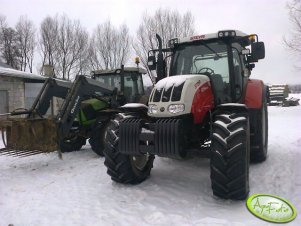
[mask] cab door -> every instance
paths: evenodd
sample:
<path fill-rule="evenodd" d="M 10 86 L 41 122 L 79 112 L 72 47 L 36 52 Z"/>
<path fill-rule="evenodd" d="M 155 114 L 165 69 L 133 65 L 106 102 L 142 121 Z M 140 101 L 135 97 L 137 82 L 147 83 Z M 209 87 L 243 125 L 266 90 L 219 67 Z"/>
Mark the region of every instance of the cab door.
<path fill-rule="evenodd" d="M 244 73 L 243 66 L 239 51 L 237 48 L 232 48 L 233 62 L 234 83 L 235 91 L 235 102 L 236 102 L 241 99 L 242 95 L 243 95 L 244 79 Z"/>

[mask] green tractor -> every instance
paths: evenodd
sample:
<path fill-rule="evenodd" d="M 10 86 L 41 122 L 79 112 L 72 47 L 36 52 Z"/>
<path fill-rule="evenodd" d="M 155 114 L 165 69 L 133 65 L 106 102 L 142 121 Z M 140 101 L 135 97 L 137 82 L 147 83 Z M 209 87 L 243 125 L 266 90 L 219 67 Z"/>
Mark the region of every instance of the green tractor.
<path fill-rule="evenodd" d="M 86 143 L 86 139 L 89 138 L 89 142 L 91 147 L 94 152 L 103 157 L 104 141 L 104 134 L 107 124 L 114 115 L 120 111 L 118 108 L 123 105 L 129 103 L 141 103 L 146 104 L 148 100 L 147 96 L 144 93 L 144 89 L 142 75 L 147 72 L 141 68 L 131 67 L 123 68 L 118 69 L 108 70 L 98 70 L 92 72 L 92 79 L 102 83 L 110 90 L 112 86 L 115 90 L 114 97 L 110 96 L 101 96 L 101 94 L 97 92 L 97 86 L 92 96 L 84 94 L 93 90 L 93 88 L 85 85 L 79 86 L 79 90 L 75 92 L 76 94 L 71 94 L 71 103 L 65 100 L 66 106 L 62 106 L 62 111 L 67 108 L 67 106 L 73 106 L 77 98 L 78 93 L 83 93 L 82 98 L 85 99 L 81 102 L 79 111 L 73 123 L 68 136 L 62 135 L 59 137 L 66 137 L 60 140 L 60 147 L 62 152 L 67 152 L 80 149 Z M 64 127 L 67 127 L 67 132 L 69 128 L 67 123 L 61 126 L 62 134 L 66 134 Z M 70 114 L 72 111 L 66 110 Z"/>

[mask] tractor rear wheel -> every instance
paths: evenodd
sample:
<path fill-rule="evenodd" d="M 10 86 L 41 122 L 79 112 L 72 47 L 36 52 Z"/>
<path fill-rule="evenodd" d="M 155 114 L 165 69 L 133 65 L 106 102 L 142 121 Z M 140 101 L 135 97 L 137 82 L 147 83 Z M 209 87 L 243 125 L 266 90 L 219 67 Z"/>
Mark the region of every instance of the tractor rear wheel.
<path fill-rule="evenodd" d="M 211 158 L 210 166 L 211 170 L 211 179 L 213 194 L 221 198 L 238 200 L 245 199 L 249 192 L 249 139 L 250 135 L 249 130 L 249 124 L 248 115 L 241 113 L 218 113 L 215 118 L 212 128 Z"/>
<path fill-rule="evenodd" d="M 85 146 L 86 142 L 86 138 L 76 135 L 74 135 L 69 138 L 66 138 L 60 141 L 59 146 L 62 153 L 67 152 L 77 151 L 81 149 L 84 144 Z"/>
<path fill-rule="evenodd" d="M 255 111 L 254 114 L 255 119 L 253 121 L 254 125 L 251 125 L 252 129 L 253 127 L 253 132 L 251 136 L 251 141 L 250 139 L 251 145 L 250 158 L 251 162 L 255 162 L 257 163 L 265 161 L 267 156 L 268 142 L 268 116 L 267 103 L 267 99 L 266 94 L 267 90 L 266 86 L 264 87 L 262 98 L 262 105 L 260 109 Z"/>
<path fill-rule="evenodd" d="M 104 163 L 107 168 L 107 172 L 111 177 L 112 180 L 119 183 L 130 184 L 137 184 L 143 182 L 150 174 L 151 169 L 153 166 L 154 156 L 146 154 L 147 155 L 127 155 L 123 154 L 118 151 L 119 131 L 120 122 L 127 117 L 123 114 L 118 114 L 115 118 L 109 122 L 105 135 L 105 147 L 104 151 L 105 161 Z"/>

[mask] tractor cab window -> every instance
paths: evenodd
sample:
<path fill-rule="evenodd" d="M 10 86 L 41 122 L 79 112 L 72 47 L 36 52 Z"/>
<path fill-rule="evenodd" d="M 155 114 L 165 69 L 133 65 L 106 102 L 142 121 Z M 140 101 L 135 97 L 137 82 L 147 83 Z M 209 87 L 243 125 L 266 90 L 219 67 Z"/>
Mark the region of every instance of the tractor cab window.
<path fill-rule="evenodd" d="M 119 92 L 121 89 L 121 79 L 119 75 L 96 75 L 95 78 L 96 80 L 101 82 L 109 86 L 111 86 L 117 88 Z"/>
<path fill-rule="evenodd" d="M 229 83 L 229 70 L 228 65 L 227 46 L 224 44 L 220 44 L 215 42 L 213 43 L 208 43 L 207 46 L 201 44 L 197 45 L 193 44 L 180 46 L 176 50 L 171 67 L 171 75 L 192 74 L 203 74 L 206 72 L 212 74 L 217 74 L 222 76 L 223 81 Z"/>
<path fill-rule="evenodd" d="M 222 43 L 214 42 L 212 43 L 206 43 L 206 45 L 198 44 L 192 44 L 179 46 L 176 50 L 173 59 L 171 66 L 171 75 L 203 74 L 209 77 L 214 87 L 216 97 L 220 103 L 231 101 L 230 100 L 229 68 L 227 50 L 227 46 Z"/>
<path fill-rule="evenodd" d="M 123 75 L 119 74 L 115 74 L 107 75 L 109 74 L 103 75 L 99 75 L 95 76 L 95 79 L 107 85 L 118 88 L 119 94 L 125 98 L 126 102 L 136 102 L 139 97 L 144 94 L 144 91 L 142 78 L 141 74 L 133 73 L 129 73 L 125 72 Z"/>
<path fill-rule="evenodd" d="M 134 73 L 128 73 L 130 74 L 125 74 L 123 77 L 123 82 L 122 86 L 123 90 L 123 93 L 128 103 L 129 102 L 137 102 L 137 101 L 144 93 L 142 77 L 141 75 Z"/>
<path fill-rule="evenodd" d="M 229 83 L 228 59 L 226 52 L 222 53 L 219 53 L 220 58 L 219 59 L 215 59 L 215 54 L 199 55 L 194 56 L 193 59 L 193 66 L 190 73 L 193 74 L 201 74 L 205 72 L 215 75 L 221 75 L 222 78 L 225 83 Z"/>

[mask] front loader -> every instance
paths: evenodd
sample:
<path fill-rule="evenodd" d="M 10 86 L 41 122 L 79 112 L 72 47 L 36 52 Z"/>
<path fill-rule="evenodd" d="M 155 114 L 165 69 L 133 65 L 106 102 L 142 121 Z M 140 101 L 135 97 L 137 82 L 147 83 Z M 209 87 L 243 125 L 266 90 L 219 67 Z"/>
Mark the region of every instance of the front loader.
<path fill-rule="evenodd" d="M 264 43 L 258 41 L 258 35 L 249 35 L 236 30 L 223 30 L 216 33 L 195 36 L 184 38 L 176 38 L 169 40 L 167 48 L 162 48 L 161 37 L 157 35 L 159 49 L 149 50 L 148 65 L 150 70 L 157 70 L 157 82 L 152 91 L 148 103 L 148 112 L 141 116 L 133 109 L 120 113 L 109 123 L 105 138 L 106 146 L 104 152 L 107 171 L 113 181 L 121 183 L 137 184 L 147 179 L 150 174 L 155 155 L 162 157 L 183 158 L 189 154 L 199 153 L 195 156 L 205 156 L 210 157 L 211 185 L 214 195 L 226 199 L 245 199 L 249 192 L 249 162 L 263 162 L 267 156 L 268 131 L 267 102 L 268 93 L 267 88 L 262 81 L 249 78 L 255 62 L 265 57 Z M 205 148 L 208 143 L 210 144 L 209 150 Z M 206 152 L 202 155 L 198 154 Z"/>
<path fill-rule="evenodd" d="M 0 120 L 0 128 L 3 142 L 5 147 L 0 150 L 0 154 L 6 154 L 16 156 L 24 156 L 46 152 L 51 152 L 57 150 L 56 135 L 56 125 L 53 117 L 45 117 L 53 103 L 54 97 L 59 98 L 65 98 L 71 86 L 71 82 L 52 78 L 51 77 L 46 79 L 30 110 L 24 109 L 18 109 L 10 113 L 2 114 L 7 116 L 12 117 L 4 120 Z"/>
<path fill-rule="evenodd" d="M 6 120 L 1 120 L 0 124 L 3 142 L 6 147 L 1 150 L 1 154 L 7 154 L 19 156 L 24 156 L 59 150 L 63 152 L 80 149 L 82 145 L 86 143 L 85 132 L 84 126 L 79 130 L 79 125 L 88 125 L 89 121 L 85 115 L 86 106 L 91 107 L 95 111 L 99 109 L 106 108 L 108 103 L 104 106 L 98 103 L 103 96 L 112 96 L 115 89 L 100 82 L 79 74 L 73 83 L 52 78 L 48 78 L 45 82 L 31 109 L 30 110 L 16 111 L 6 114 L 11 116 L 22 115 L 27 116 L 22 118 L 10 118 Z M 51 103 L 53 105 L 54 97 L 60 98 L 64 100 L 59 112 L 56 116 L 49 116 L 46 114 L 49 110 Z"/>
<path fill-rule="evenodd" d="M 145 100 L 142 78 L 142 74 L 146 72 L 140 68 L 126 68 L 122 67 L 119 69 L 94 71 L 91 79 L 82 75 L 77 76 L 73 83 L 52 78 L 48 78 L 36 99 L 32 107 L 29 111 L 15 111 L 8 114 L 12 116 L 17 115 L 26 115 L 26 118 L 12 118 L 0 121 L 3 140 L 6 147 L 1 150 L 1 154 L 6 154 L 20 156 L 24 156 L 55 151 L 67 152 L 80 149 L 85 143 L 88 138 L 93 151 L 102 156 L 104 130 L 107 123 L 113 115 L 119 112 L 118 107 L 122 104 L 132 101 L 136 102 Z M 64 99 L 63 103 L 60 107 L 57 115 L 50 117 L 46 115 L 54 96 Z M 131 95 L 125 95 L 124 91 L 131 92 Z"/>

